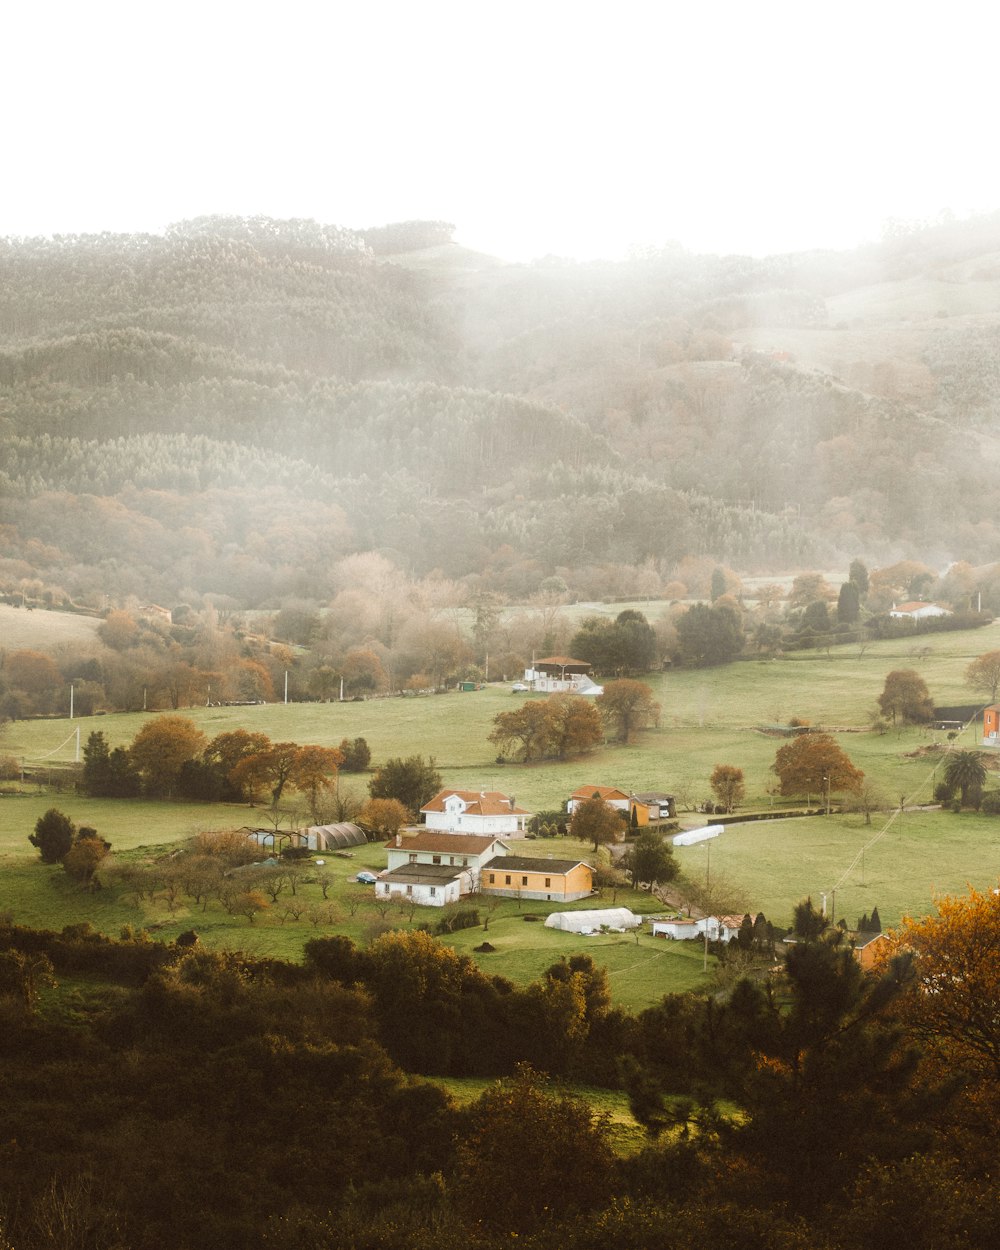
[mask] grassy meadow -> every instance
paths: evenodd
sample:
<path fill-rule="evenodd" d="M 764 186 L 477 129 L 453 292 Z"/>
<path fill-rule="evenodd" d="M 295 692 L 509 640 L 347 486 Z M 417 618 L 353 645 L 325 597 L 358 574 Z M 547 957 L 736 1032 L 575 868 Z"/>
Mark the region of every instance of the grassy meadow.
<path fill-rule="evenodd" d="M 836 730 L 839 743 L 897 814 L 873 813 L 871 825 L 855 813 L 729 825 L 721 839 L 676 851 L 684 876 L 732 886 L 752 911 L 763 910 L 775 923 L 789 923 L 795 902 L 808 893 L 850 922 L 876 905 L 885 924 L 931 908 L 935 895 L 991 886 L 1000 876 L 1000 823 L 980 815 L 914 810 L 930 801 L 942 767 L 946 736 L 914 727 L 880 734 L 869 730 L 870 716 L 889 670 L 913 667 L 924 677 L 937 704 L 977 702 L 962 678 L 971 658 L 1000 646 L 1000 624 L 985 629 L 805 653 L 767 662 L 748 661 L 715 669 L 667 672 L 650 677 L 663 710 L 660 727 L 640 733 L 629 746 L 610 745 L 567 764 L 499 765 L 488 739 L 492 718 L 525 698 L 498 684 L 475 692 L 348 703 L 183 709 L 208 737 L 239 726 L 262 731 L 274 739 L 335 745 L 344 737 L 365 736 L 376 764 L 392 755 L 433 755 L 447 785 L 503 789 L 528 809 L 561 807 L 576 786 L 593 783 L 677 793 L 682 825 L 706 823 L 692 808 L 709 796 L 708 778 L 717 762 L 738 765 L 746 774 L 746 810 L 781 811 L 770 768 L 780 741 L 755 727 L 796 717 Z M 106 891 L 90 896 L 70 884 L 61 870 L 42 867 L 26 838 L 39 814 L 55 804 L 80 824 L 95 825 L 119 852 L 141 857 L 200 830 L 262 824 L 248 806 L 104 802 L 29 786 L 29 793 L 0 797 L 0 908 L 24 923 L 54 926 L 85 918 L 111 933 L 127 922 L 151 925 L 166 938 L 195 926 L 205 942 L 297 957 L 305 940 L 322 929 L 303 919 L 282 921 L 280 904 L 251 922 L 211 908 L 204 914 L 144 901 L 140 906 Z M 609 968 L 617 1001 L 636 1007 L 699 981 L 700 953 L 678 945 L 617 936 L 575 939 L 522 920 L 531 904 L 506 903 L 490 917 L 488 936 L 478 928 L 453 935 L 455 948 L 468 952 L 487 936 L 498 953 L 474 957 L 517 981 L 531 979 L 561 953 L 585 948 Z M 28 761 L 70 762 L 76 753 L 75 732 L 103 731 L 112 745 L 127 744 L 151 713 L 17 723 L 5 726 L 0 752 Z M 370 892 L 348 880 L 360 867 L 384 868 L 383 848 L 370 845 L 348 859 L 330 861 L 335 928 L 363 941 L 376 919 L 370 911 Z M 532 853 L 574 857 L 589 849 L 557 839 L 517 847 Z M 617 901 L 648 911 L 653 899 L 623 890 Z M 344 775 L 340 784 L 364 795 L 366 778 Z M 978 745 L 973 726 L 957 740 L 960 747 Z M 409 923 L 435 918 L 421 910 Z"/>

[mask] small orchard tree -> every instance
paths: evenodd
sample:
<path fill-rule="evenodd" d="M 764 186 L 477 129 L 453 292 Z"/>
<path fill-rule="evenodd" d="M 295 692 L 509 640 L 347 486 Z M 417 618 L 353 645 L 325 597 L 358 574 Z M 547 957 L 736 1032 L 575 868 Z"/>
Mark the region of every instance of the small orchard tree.
<path fill-rule="evenodd" d="M 57 808 L 50 808 L 36 821 L 33 834 L 29 835 L 29 840 L 39 851 L 42 862 L 49 864 L 60 863 L 72 847 L 76 828 L 72 820 Z"/>
<path fill-rule="evenodd" d="M 729 765 L 717 764 L 711 775 L 710 784 L 714 795 L 727 814 L 733 813 L 745 797 L 745 785 L 743 769 Z"/>

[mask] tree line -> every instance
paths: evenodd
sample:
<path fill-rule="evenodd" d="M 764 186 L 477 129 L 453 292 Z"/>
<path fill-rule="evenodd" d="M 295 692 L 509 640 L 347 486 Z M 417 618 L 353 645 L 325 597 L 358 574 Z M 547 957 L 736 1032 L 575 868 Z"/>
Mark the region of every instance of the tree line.
<path fill-rule="evenodd" d="M 555 961 L 534 984 L 519 990 L 422 932 L 387 932 L 362 949 L 341 937 L 313 939 L 299 964 L 203 949 L 193 933 L 167 945 L 131 931 L 114 940 L 80 924 L 54 934 L 0 924 L 0 1005 L 5 1027 L 5 1091 L 0 1120 L 9 1148 L 0 1157 L 5 1203 L 0 1231 L 19 1250 L 62 1244 L 73 1247 L 236 1246 L 422 1248 L 447 1242 L 492 1250 L 514 1237 L 536 1250 L 554 1243 L 589 1250 L 608 1239 L 637 1248 L 673 1238 L 726 1237 L 784 1250 L 875 1250 L 902 1239 L 919 1250 L 973 1250 L 992 1241 L 997 1193 L 989 1154 L 998 1084 L 996 941 L 1000 902 L 971 890 L 882 939 L 880 965 L 865 973 L 844 940 L 805 901 L 797 910 L 798 941 L 785 953 L 777 976 L 745 976 L 691 995 L 671 996 L 635 1017 L 612 1007 L 606 975 L 586 954 Z M 624 1089 L 646 1139 L 636 1150 L 618 1154 L 593 1109 L 546 1081 L 547 1073 Z M 416 1074 L 479 1073 L 498 1081 L 465 1107 Z M 82 1012 L 62 1009 L 58 990 L 90 984 L 103 983 Z M 247 1149 L 267 1123 L 267 1149 Z M 317 1150 L 336 1166 L 315 1167 Z M 747 919 L 748 951 L 758 926 Z"/>

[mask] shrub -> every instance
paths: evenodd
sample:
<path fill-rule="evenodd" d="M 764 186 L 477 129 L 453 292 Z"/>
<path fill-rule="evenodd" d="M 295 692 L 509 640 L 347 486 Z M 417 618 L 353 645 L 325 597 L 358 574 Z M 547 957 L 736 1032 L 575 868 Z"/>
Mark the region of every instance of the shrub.
<path fill-rule="evenodd" d="M 455 932 L 468 928 L 478 927 L 480 923 L 480 918 L 478 910 L 474 908 L 462 908 L 454 912 L 443 916 L 434 927 L 434 933 L 443 934 Z"/>
<path fill-rule="evenodd" d="M 990 815 L 1000 815 L 1000 791 L 991 791 L 983 794 L 980 810 L 984 813 Z"/>
<path fill-rule="evenodd" d="M 954 797 L 955 787 L 944 781 L 937 784 L 932 795 L 936 801 L 943 803 L 950 803 Z"/>

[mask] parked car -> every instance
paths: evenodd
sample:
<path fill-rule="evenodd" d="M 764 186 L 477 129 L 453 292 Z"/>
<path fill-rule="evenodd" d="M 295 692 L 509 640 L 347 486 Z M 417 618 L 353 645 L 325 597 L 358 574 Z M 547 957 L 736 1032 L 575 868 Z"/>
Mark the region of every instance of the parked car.
<path fill-rule="evenodd" d="M 359 883 L 368 884 L 375 884 L 378 878 L 375 874 L 367 870 L 359 871 L 354 879 Z"/>

